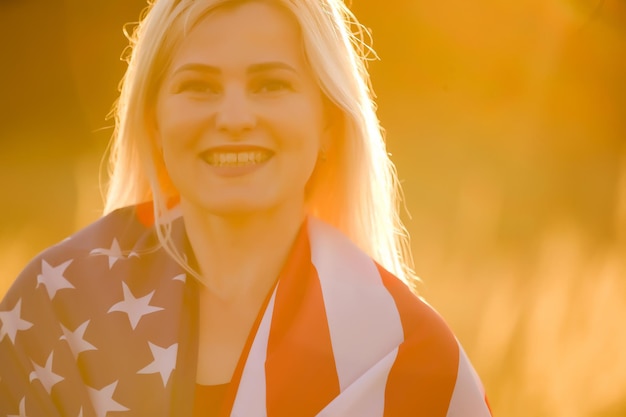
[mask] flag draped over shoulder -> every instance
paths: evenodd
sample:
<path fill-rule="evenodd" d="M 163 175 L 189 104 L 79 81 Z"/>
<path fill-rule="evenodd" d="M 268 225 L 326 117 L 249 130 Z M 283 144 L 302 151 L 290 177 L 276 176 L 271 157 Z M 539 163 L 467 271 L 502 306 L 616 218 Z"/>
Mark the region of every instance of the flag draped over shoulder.
<path fill-rule="evenodd" d="M 0 304 L 0 416 L 68 417 L 145 416 L 192 416 L 198 340 L 198 283 L 159 247 L 153 224 L 145 217 L 149 204 L 117 210 L 36 257 L 23 271 Z M 259 314 L 256 331 L 250 335 L 230 388 L 222 415 L 239 417 L 330 416 L 490 416 L 482 386 L 462 348 L 439 315 L 409 291 L 405 285 L 362 252 L 337 230 L 312 217 L 304 225 L 264 309 Z M 182 217 L 173 221 L 173 238 L 184 253 L 193 258 L 185 236 Z"/>

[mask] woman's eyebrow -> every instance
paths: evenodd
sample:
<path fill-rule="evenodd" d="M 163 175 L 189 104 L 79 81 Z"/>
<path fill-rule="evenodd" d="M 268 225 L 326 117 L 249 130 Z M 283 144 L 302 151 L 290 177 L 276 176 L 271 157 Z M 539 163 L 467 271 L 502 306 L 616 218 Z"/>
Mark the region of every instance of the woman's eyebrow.
<path fill-rule="evenodd" d="M 248 74 L 262 72 L 279 69 L 284 69 L 297 74 L 297 70 L 292 66 L 286 63 L 279 61 L 272 61 L 270 62 L 265 62 L 252 65 L 248 67 L 247 72 Z"/>
<path fill-rule="evenodd" d="M 246 71 L 249 74 L 264 72 L 280 69 L 286 70 L 295 73 L 299 72 L 294 67 L 286 63 L 279 61 L 271 61 L 269 62 L 264 62 L 250 65 Z M 222 71 L 219 67 L 211 65 L 199 63 L 187 63 L 175 69 L 172 73 L 172 75 L 176 75 L 176 74 L 189 71 L 194 72 L 198 72 L 207 74 L 218 75 L 222 73 Z"/>
<path fill-rule="evenodd" d="M 193 72 L 200 72 L 210 74 L 220 74 L 221 70 L 217 67 L 205 64 L 197 63 L 189 63 L 181 66 L 175 69 L 172 73 L 172 76 L 182 72 L 192 71 Z"/>

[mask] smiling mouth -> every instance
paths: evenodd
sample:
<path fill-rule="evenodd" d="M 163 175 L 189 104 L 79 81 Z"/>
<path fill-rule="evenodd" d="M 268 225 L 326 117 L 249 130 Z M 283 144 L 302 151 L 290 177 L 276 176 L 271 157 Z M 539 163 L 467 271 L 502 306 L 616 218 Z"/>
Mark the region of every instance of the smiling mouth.
<path fill-rule="evenodd" d="M 237 167 L 258 164 L 265 162 L 272 156 L 272 153 L 268 151 L 256 151 L 235 152 L 220 152 L 214 151 L 208 152 L 202 157 L 209 165 L 217 167 Z"/>

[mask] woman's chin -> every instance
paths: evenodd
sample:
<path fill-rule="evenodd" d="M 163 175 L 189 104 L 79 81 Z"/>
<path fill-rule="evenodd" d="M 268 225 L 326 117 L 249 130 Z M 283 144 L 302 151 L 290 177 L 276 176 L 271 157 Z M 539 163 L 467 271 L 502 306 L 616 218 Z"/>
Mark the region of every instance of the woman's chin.
<path fill-rule="evenodd" d="M 262 196 L 243 195 L 232 196 L 215 199 L 199 199 L 195 200 L 182 198 L 184 207 L 183 212 L 195 212 L 197 216 L 205 214 L 225 218 L 245 218 L 257 216 L 264 217 L 277 215 L 289 217 L 293 214 L 298 215 L 304 211 L 304 196 L 297 198 L 288 198 L 286 199 L 274 198 L 268 193 Z"/>
<path fill-rule="evenodd" d="M 232 200 L 217 202 L 212 202 L 209 204 L 203 204 L 200 209 L 209 214 L 221 217 L 229 217 L 238 218 L 259 215 L 272 211 L 276 209 L 275 205 L 255 200 L 235 199 L 237 200 Z"/>

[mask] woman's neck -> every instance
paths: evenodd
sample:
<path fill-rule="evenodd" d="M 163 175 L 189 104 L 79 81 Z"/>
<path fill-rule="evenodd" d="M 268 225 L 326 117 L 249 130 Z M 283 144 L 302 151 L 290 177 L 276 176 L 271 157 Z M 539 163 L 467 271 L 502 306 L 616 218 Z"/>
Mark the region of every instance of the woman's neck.
<path fill-rule="evenodd" d="M 235 302 L 264 297 L 273 285 L 287 257 L 306 214 L 302 207 L 286 207 L 280 210 L 253 214 L 248 216 L 227 217 L 207 213 L 181 200 L 181 206 L 188 238 L 194 252 L 204 285 L 214 296 L 223 300 Z"/>

